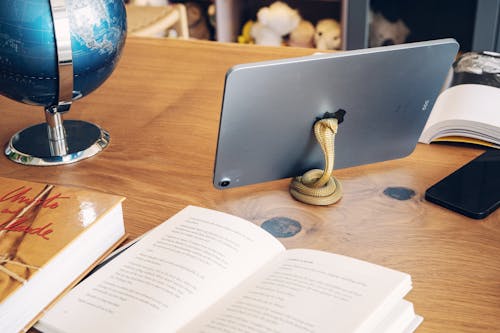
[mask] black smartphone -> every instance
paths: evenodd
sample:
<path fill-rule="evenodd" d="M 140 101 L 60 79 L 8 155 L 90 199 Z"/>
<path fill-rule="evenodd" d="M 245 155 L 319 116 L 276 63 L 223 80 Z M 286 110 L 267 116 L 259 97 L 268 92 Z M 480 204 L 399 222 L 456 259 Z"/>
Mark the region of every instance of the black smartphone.
<path fill-rule="evenodd" d="M 460 168 L 426 190 L 425 197 L 428 201 L 435 203 L 469 217 L 477 219 L 481 219 L 487 216 L 500 206 L 500 150 L 493 149 L 487 151 L 481 155 Z"/>

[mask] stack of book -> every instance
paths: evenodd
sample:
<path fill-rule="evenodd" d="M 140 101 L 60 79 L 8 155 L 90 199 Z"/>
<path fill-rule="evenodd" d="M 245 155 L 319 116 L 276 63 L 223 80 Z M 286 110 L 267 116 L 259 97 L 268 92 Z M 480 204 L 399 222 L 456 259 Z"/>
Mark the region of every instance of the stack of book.
<path fill-rule="evenodd" d="M 307 249 L 285 250 L 284 246 L 268 232 L 252 223 L 231 215 L 190 205 L 147 234 L 121 254 L 91 275 L 70 292 L 47 313 L 35 326 L 43 332 L 74 333 L 101 332 L 341 332 L 413 332 L 423 319 L 415 314 L 412 303 L 403 299 L 412 287 L 411 276 L 405 273 L 342 255 Z"/>

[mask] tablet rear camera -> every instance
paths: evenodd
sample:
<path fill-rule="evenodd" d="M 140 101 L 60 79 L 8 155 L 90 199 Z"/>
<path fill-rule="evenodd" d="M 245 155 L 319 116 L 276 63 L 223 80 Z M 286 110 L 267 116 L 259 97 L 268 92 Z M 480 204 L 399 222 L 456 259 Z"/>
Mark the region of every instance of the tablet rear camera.
<path fill-rule="evenodd" d="M 228 178 L 224 178 L 219 182 L 219 186 L 222 187 L 226 187 L 230 185 L 231 180 Z"/>

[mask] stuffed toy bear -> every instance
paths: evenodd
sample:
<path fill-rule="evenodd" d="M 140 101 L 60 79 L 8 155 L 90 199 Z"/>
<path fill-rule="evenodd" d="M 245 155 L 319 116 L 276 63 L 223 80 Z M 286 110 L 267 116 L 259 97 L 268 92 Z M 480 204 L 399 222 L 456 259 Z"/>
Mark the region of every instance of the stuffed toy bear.
<path fill-rule="evenodd" d="M 406 24 L 400 19 L 393 22 L 389 21 L 382 13 L 370 11 L 369 22 L 370 29 L 369 32 L 369 47 L 385 46 L 404 43 L 410 34 L 410 30 Z"/>
<path fill-rule="evenodd" d="M 189 37 L 195 39 L 210 40 L 211 36 L 208 24 L 209 24 L 205 12 L 200 4 L 193 1 L 189 1 L 184 3 L 185 4 L 188 24 L 189 33 Z"/>
<path fill-rule="evenodd" d="M 313 24 L 309 21 L 305 20 L 301 20 L 296 28 L 290 33 L 288 41 L 288 46 L 301 47 L 310 47 L 310 48 L 314 47 L 314 40 L 315 28 Z"/>
<path fill-rule="evenodd" d="M 261 45 L 281 46 L 283 43 L 283 37 L 288 34 L 296 28 L 301 20 L 301 18 L 297 10 L 290 8 L 286 3 L 279 1 L 273 3 L 268 7 L 261 8 L 257 13 L 257 21 L 251 26 L 251 35 L 256 44 Z"/>
<path fill-rule="evenodd" d="M 331 19 L 322 19 L 317 22 L 314 37 L 314 42 L 317 49 L 324 50 L 337 50 L 341 48 L 341 27 L 338 21 Z"/>

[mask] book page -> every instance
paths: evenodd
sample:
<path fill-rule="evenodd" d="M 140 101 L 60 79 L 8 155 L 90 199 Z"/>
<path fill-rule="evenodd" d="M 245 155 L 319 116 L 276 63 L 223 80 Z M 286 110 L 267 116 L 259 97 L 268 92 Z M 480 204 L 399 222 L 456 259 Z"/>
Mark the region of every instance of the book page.
<path fill-rule="evenodd" d="M 439 95 L 419 140 L 421 142 L 428 143 L 436 138 L 443 136 L 462 136 L 471 137 L 488 141 L 496 141 L 500 140 L 500 118 L 498 115 L 498 106 L 500 102 L 500 92 L 499 88 L 489 86 L 473 84 L 461 84 L 447 89 Z"/>
<path fill-rule="evenodd" d="M 156 228 L 124 253 L 89 277 L 74 289 L 43 317 L 36 327 L 45 332 L 103 332 L 107 331 L 122 332 L 173 332 L 209 306 L 278 253 L 285 250 L 280 242 L 264 230 L 249 222 L 229 215 L 211 210 L 190 206 Z"/>
<path fill-rule="evenodd" d="M 382 333 L 395 333 L 412 332 L 414 329 L 413 324 L 417 317 L 414 311 L 412 303 L 404 299 L 401 299 L 385 318 L 379 323 L 377 327 L 373 332 Z"/>
<path fill-rule="evenodd" d="M 393 308 L 411 288 L 411 277 L 407 274 L 344 256 L 319 251 L 298 249 L 287 251 L 276 258 L 208 311 L 183 328 L 180 332 L 202 332 L 206 333 L 225 332 L 278 332 L 297 333 L 330 332 L 371 332 L 390 312 Z"/>
<path fill-rule="evenodd" d="M 409 325 L 409 326 L 405 328 L 402 332 L 403 333 L 412 333 L 420 326 L 423 321 L 424 320 L 422 316 L 418 315 L 415 316 L 415 317 Z"/>

